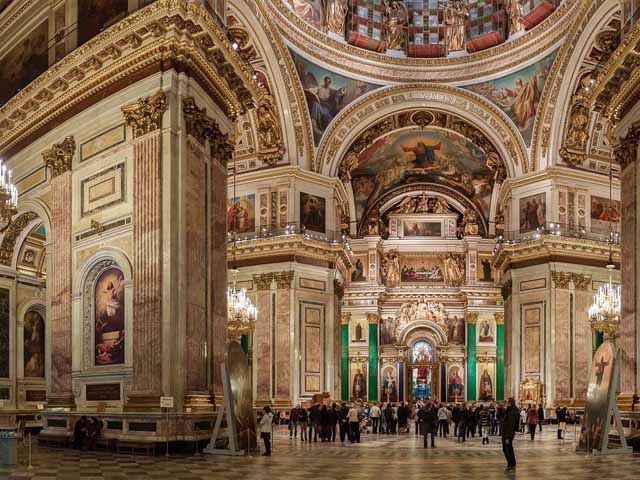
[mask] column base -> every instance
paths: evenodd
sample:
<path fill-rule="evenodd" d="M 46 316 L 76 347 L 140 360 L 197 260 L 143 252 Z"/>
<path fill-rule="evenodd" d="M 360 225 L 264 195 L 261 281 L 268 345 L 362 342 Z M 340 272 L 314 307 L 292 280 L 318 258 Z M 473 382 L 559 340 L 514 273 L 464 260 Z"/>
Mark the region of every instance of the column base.
<path fill-rule="evenodd" d="M 184 402 L 184 406 L 185 410 L 190 407 L 192 413 L 212 413 L 214 410 L 214 405 L 212 401 L 211 395 L 207 393 L 202 393 L 192 392 L 185 395 Z"/>
<path fill-rule="evenodd" d="M 76 410 L 75 398 L 73 394 L 63 395 L 56 395 L 52 394 L 47 396 L 46 406 L 48 409 L 55 408 L 63 408 L 72 410 Z"/>
<path fill-rule="evenodd" d="M 159 412 L 163 409 L 160 408 L 160 395 L 129 393 L 127 400 L 124 406 L 124 412 Z"/>

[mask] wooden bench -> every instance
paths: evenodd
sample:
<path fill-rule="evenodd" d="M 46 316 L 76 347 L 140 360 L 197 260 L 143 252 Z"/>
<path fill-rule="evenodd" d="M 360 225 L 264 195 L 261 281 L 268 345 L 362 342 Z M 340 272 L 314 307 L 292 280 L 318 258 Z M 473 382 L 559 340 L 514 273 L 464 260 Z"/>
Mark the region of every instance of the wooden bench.
<path fill-rule="evenodd" d="M 146 455 L 155 455 L 155 443 L 148 443 L 136 442 L 130 441 L 118 440 L 116 446 L 116 450 L 118 454 L 121 453 L 121 450 L 129 451 L 129 453 L 133 454 L 144 451 Z"/>
<path fill-rule="evenodd" d="M 47 434 L 40 433 L 37 438 L 39 445 L 56 448 L 68 448 L 70 439 L 69 436 L 63 434 L 59 434 L 45 433 Z"/>

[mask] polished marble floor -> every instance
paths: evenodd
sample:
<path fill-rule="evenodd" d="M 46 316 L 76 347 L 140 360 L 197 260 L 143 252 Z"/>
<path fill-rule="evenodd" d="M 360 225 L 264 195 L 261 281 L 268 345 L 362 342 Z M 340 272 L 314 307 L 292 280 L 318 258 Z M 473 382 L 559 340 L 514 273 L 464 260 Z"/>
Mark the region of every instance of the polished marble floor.
<path fill-rule="evenodd" d="M 532 442 L 527 435 L 518 435 L 515 444 L 518 466 L 515 474 L 504 474 L 505 464 L 498 437 L 492 437 L 490 445 L 482 446 L 479 437 L 460 445 L 450 438 L 436 440 L 436 449 L 422 449 L 422 439 L 413 434 L 395 435 L 363 434 L 361 444 L 303 443 L 296 439 L 290 439 L 285 429 L 276 432 L 273 457 L 174 456 L 170 458 L 121 455 L 103 452 L 81 452 L 70 450 L 40 448 L 34 449 L 32 470 L 28 470 L 23 457 L 18 468 L 12 472 L 0 470 L 0 478 L 67 479 L 161 479 L 184 480 L 209 479 L 271 480 L 300 479 L 325 480 L 376 479 L 480 479 L 484 480 L 514 478 L 543 480 L 548 479 L 637 479 L 640 471 L 640 455 L 589 456 L 575 453 L 574 431 L 570 428 L 564 441 L 557 440 L 555 430 L 550 426 Z"/>

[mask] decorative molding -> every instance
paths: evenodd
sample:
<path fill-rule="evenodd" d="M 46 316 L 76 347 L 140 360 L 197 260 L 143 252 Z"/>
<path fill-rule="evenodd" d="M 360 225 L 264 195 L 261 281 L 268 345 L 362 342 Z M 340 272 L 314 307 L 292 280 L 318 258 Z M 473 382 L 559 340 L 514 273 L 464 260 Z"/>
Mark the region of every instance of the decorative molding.
<path fill-rule="evenodd" d="M 570 283 L 572 279 L 572 274 L 568 272 L 552 271 L 551 276 L 556 288 L 563 289 L 568 289 Z"/>
<path fill-rule="evenodd" d="M 53 145 L 51 149 L 47 150 L 42 153 L 45 165 L 51 170 L 53 179 L 54 178 L 72 169 L 72 163 L 73 155 L 75 154 L 76 144 L 73 136 L 68 136 L 61 142 Z"/>
<path fill-rule="evenodd" d="M 26 212 L 16 217 L 4 233 L 2 243 L 0 246 L 0 265 L 11 266 L 12 260 L 17 238 L 19 237 L 24 228 L 39 217 L 35 212 Z"/>
<path fill-rule="evenodd" d="M 270 290 L 274 277 L 274 273 L 267 273 L 263 274 L 254 274 L 253 277 L 257 290 L 260 291 Z"/>
<path fill-rule="evenodd" d="M 206 108 L 198 108 L 193 97 L 183 98 L 183 114 L 185 121 L 187 135 L 190 135 L 196 139 L 200 144 L 204 146 L 206 138 L 207 123 L 210 121 L 206 114 L 207 112 Z"/>
<path fill-rule="evenodd" d="M 341 315 L 341 324 L 349 324 L 351 319 L 351 313 L 347 312 L 343 312 Z"/>
<path fill-rule="evenodd" d="M 284 271 L 282 272 L 278 272 L 273 275 L 275 281 L 278 289 L 290 289 L 292 281 L 294 277 L 294 271 Z"/>
<path fill-rule="evenodd" d="M 379 321 L 379 315 L 375 313 L 367 313 L 367 322 L 370 324 L 377 324 Z"/>
<path fill-rule="evenodd" d="M 334 287 L 334 293 L 340 301 L 343 298 L 345 290 L 345 286 L 343 282 L 341 282 L 336 278 L 333 283 Z"/>
<path fill-rule="evenodd" d="M 571 273 L 571 278 L 573 283 L 576 290 L 585 291 L 590 290 L 591 286 L 592 279 L 592 275 L 588 274 Z"/>
<path fill-rule="evenodd" d="M 512 294 L 513 285 L 512 284 L 512 280 L 508 280 L 502 285 L 501 290 L 501 295 L 504 301 L 507 301 Z"/>
<path fill-rule="evenodd" d="M 256 113 L 257 121 L 257 127 L 256 132 L 258 140 L 258 157 L 261 161 L 270 166 L 274 166 L 282 159 L 284 152 L 282 129 L 280 125 L 280 120 L 276 110 L 272 95 L 263 95 L 260 99 Z"/>
<path fill-rule="evenodd" d="M 494 313 L 494 317 L 496 325 L 504 325 L 505 317 L 504 313 L 498 312 L 496 313 Z"/>
<path fill-rule="evenodd" d="M 640 141 L 640 121 L 637 121 L 630 127 L 627 133 L 614 147 L 614 155 L 617 162 L 620 165 L 621 169 L 625 169 L 629 165 L 637 161 L 638 153 L 638 145 Z"/>
<path fill-rule="evenodd" d="M 134 139 L 142 136 L 161 128 L 162 117 L 167 108 L 167 99 L 164 91 L 160 90 L 150 97 L 142 98 L 132 104 L 126 105 L 121 108 L 126 124 L 132 128 Z"/>

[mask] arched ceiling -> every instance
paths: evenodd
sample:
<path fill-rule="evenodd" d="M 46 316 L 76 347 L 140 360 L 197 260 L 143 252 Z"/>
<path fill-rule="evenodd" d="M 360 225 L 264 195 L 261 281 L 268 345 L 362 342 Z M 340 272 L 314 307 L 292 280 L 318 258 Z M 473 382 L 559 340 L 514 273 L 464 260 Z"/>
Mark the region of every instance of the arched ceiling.
<path fill-rule="evenodd" d="M 17 270 L 21 272 L 44 278 L 46 275 L 46 251 L 45 247 L 46 237 L 46 230 L 43 223 L 39 223 L 32 228 L 22 243 L 17 258 Z"/>

